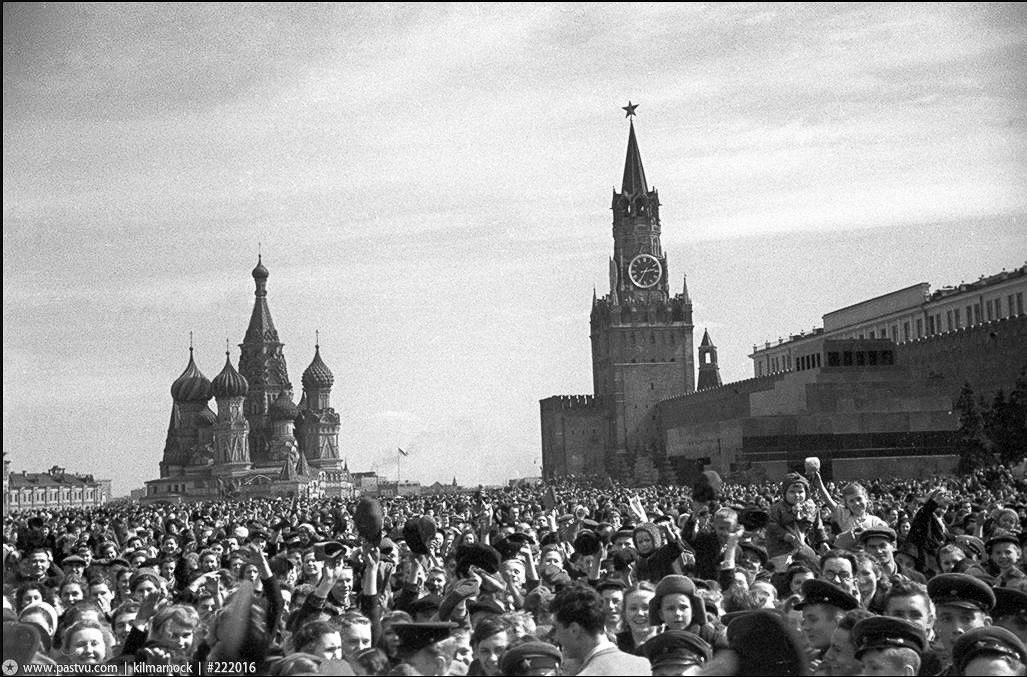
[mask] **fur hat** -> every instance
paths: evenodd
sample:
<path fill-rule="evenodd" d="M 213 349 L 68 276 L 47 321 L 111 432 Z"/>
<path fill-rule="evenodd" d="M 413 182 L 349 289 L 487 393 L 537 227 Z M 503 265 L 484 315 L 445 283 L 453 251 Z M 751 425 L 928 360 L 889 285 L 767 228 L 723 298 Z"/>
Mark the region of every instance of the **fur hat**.
<path fill-rule="evenodd" d="M 658 526 L 651 522 L 644 522 L 633 528 L 633 538 L 637 551 L 637 532 L 642 531 L 648 533 L 652 539 L 654 549 L 661 547 L 663 543 L 662 534 Z"/>

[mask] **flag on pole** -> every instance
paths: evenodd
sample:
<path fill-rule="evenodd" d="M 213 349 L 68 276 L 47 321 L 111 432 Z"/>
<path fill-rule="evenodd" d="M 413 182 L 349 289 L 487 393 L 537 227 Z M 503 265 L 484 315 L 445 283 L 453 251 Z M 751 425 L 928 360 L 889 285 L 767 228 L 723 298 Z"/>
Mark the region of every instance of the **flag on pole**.
<path fill-rule="evenodd" d="M 398 452 L 402 455 L 405 456 L 409 456 L 408 452 L 404 451 L 402 448 L 398 448 Z"/>

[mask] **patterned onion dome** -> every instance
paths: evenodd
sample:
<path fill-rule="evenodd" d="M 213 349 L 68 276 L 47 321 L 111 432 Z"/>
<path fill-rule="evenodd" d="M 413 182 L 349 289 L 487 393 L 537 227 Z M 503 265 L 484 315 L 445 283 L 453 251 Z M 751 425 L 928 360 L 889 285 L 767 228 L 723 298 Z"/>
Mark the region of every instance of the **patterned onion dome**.
<path fill-rule="evenodd" d="M 319 351 L 319 346 L 315 346 L 315 355 L 311 363 L 302 375 L 302 383 L 305 389 L 309 390 L 316 389 L 327 389 L 331 388 L 334 382 L 334 377 L 332 372 L 322 360 Z"/>
<path fill-rule="evenodd" d="M 263 266 L 260 254 L 258 256 L 258 263 L 256 267 L 252 270 L 252 276 L 256 279 L 267 279 L 269 276 L 269 272 L 267 268 Z"/>
<path fill-rule="evenodd" d="M 203 425 L 214 425 L 217 421 L 217 416 L 208 406 L 201 410 L 198 416 L 198 421 Z"/>
<path fill-rule="evenodd" d="M 211 396 L 211 382 L 198 370 L 193 357 L 193 350 L 190 346 L 190 358 L 186 369 L 173 383 L 171 387 L 171 394 L 176 402 L 207 402 Z"/>
<path fill-rule="evenodd" d="M 222 370 L 212 381 L 212 393 L 215 398 L 221 398 L 242 397 L 246 395 L 248 391 L 248 380 L 238 372 L 234 367 L 231 362 L 229 354 L 226 351 L 226 363 Z"/>
<path fill-rule="evenodd" d="M 292 401 L 287 392 L 283 390 L 269 408 L 269 413 L 272 419 L 277 421 L 288 420 L 295 420 L 299 414 L 299 409 Z"/>

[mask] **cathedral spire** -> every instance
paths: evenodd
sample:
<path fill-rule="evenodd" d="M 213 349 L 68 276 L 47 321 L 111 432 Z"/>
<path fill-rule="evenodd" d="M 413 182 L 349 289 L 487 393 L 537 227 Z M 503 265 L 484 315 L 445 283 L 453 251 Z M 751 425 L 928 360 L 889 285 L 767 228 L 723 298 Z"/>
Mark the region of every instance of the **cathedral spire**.
<path fill-rule="evenodd" d="M 262 256 L 258 254 L 258 263 L 252 272 L 255 283 L 255 302 L 249 325 L 245 334 L 244 343 L 261 343 L 266 341 L 279 342 L 278 334 L 273 322 L 267 302 L 267 280 L 269 276 L 269 271 L 262 263 Z"/>
<path fill-rule="evenodd" d="M 685 303 L 691 304 L 691 301 L 688 289 L 687 282 L 687 275 L 683 275 L 683 287 L 682 296 Z"/>
<path fill-rule="evenodd" d="M 621 192 L 625 196 L 643 195 L 648 192 L 647 184 L 634 129 L 633 121 L 630 122 L 629 136 Z"/>

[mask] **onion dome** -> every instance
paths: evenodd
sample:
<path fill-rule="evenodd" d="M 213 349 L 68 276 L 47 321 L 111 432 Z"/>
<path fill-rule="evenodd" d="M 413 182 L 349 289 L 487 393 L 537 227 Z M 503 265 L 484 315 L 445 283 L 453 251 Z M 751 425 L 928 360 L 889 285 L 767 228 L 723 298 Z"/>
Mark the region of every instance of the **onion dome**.
<path fill-rule="evenodd" d="M 302 375 L 302 383 L 304 388 L 308 390 L 321 389 L 330 389 L 334 382 L 334 377 L 332 372 L 322 360 L 319 351 L 319 346 L 315 345 L 315 355 L 311 363 Z"/>
<path fill-rule="evenodd" d="M 258 262 L 257 266 L 253 269 L 252 273 L 252 277 L 256 279 L 261 279 L 266 280 L 269 276 L 269 272 L 267 268 L 263 266 L 260 254 L 258 256 Z"/>
<path fill-rule="evenodd" d="M 269 408 L 269 412 L 271 419 L 276 421 L 289 420 L 295 420 L 299 414 L 299 409 L 292 401 L 287 392 L 283 390 Z"/>
<path fill-rule="evenodd" d="M 198 421 L 203 425 L 214 425 L 217 421 L 216 413 L 211 410 L 209 406 L 205 406 L 200 412 L 198 416 Z"/>
<path fill-rule="evenodd" d="M 226 350 L 226 362 L 224 368 L 212 381 L 212 392 L 215 398 L 221 398 L 242 397 L 246 395 L 248 391 L 248 380 L 238 372 L 231 363 L 229 354 Z"/>
<path fill-rule="evenodd" d="M 190 346 L 190 358 L 186 369 L 173 383 L 171 387 L 171 394 L 176 402 L 207 402 L 211 396 L 211 382 L 198 370 L 193 357 L 193 348 Z"/>

